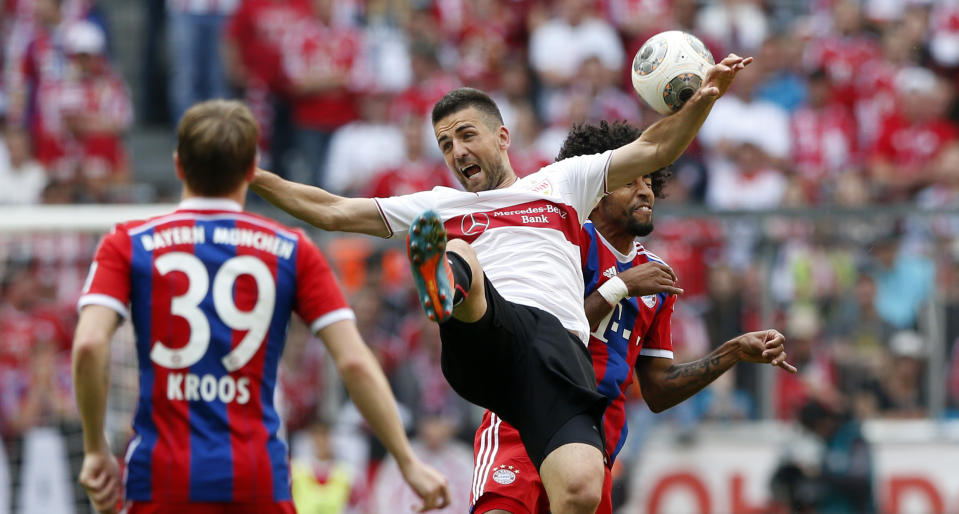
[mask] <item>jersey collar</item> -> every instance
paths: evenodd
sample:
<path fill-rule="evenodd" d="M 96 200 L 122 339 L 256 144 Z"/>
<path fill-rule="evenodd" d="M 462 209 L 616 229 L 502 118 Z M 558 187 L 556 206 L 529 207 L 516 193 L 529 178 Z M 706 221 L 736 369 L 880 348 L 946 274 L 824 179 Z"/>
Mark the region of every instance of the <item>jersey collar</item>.
<path fill-rule="evenodd" d="M 636 256 L 638 252 L 637 244 L 634 244 L 631 248 L 629 253 L 624 255 L 615 248 L 612 244 L 608 242 L 598 230 L 595 230 L 599 240 L 606 248 L 610 250 L 619 262 L 625 263 L 632 262 Z"/>
<path fill-rule="evenodd" d="M 178 210 L 204 210 L 233 211 L 240 212 L 243 210 L 241 205 L 232 200 L 222 198 L 200 197 L 192 197 L 181 201 L 178 206 Z"/>

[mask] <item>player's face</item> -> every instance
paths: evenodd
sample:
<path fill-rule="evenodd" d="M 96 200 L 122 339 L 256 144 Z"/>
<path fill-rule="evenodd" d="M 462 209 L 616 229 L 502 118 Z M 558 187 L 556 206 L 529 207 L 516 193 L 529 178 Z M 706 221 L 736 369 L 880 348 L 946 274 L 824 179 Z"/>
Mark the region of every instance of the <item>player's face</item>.
<path fill-rule="evenodd" d="M 491 129 L 485 116 L 477 110 L 471 107 L 451 114 L 434 124 L 434 130 L 439 147 L 448 166 L 465 189 L 471 192 L 490 190 L 508 185 L 509 173 L 503 162 L 506 149 L 509 143 L 509 134 L 505 127 L 499 126 L 496 130 Z"/>
<path fill-rule="evenodd" d="M 653 231 L 653 207 L 655 198 L 651 186 L 651 179 L 648 175 L 637 179 L 631 183 L 612 192 L 603 199 L 599 206 L 602 216 L 615 225 L 619 225 L 627 232 L 638 237 L 646 236 Z"/>

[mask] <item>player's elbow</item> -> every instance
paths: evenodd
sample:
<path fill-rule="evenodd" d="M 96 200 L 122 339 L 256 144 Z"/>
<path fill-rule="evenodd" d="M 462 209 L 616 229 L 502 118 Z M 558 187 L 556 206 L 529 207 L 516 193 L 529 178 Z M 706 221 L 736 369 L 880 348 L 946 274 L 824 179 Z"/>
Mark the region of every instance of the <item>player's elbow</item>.
<path fill-rule="evenodd" d="M 74 363 L 81 364 L 97 360 L 103 354 L 109 351 L 109 339 L 105 339 L 93 334 L 77 334 L 74 339 L 72 347 L 72 358 Z"/>
<path fill-rule="evenodd" d="M 351 354 L 342 357 L 336 361 L 336 367 L 339 374 L 344 381 L 348 383 L 354 381 L 363 382 L 373 374 L 372 369 L 375 363 L 361 355 Z"/>
<path fill-rule="evenodd" d="M 666 403 L 650 398 L 646 398 L 646 404 L 650 411 L 654 413 L 660 413 L 666 410 L 671 406 Z"/>
<path fill-rule="evenodd" d="M 644 401 L 651 412 L 656 413 L 660 413 L 666 410 L 673 405 L 669 402 L 664 391 L 652 384 L 643 384 L 642 387 Z"/>

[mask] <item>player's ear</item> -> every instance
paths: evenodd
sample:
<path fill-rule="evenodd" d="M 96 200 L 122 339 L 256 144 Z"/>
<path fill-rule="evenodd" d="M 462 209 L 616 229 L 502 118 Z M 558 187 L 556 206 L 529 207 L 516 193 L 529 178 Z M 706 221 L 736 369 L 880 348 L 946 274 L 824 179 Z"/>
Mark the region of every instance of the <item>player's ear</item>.
<path fill-rule="evenodd" d="M 502 151 L 508 150 L 511 141 L 510 136 L 511 138 L 508 128 L 501 124 L 497 131 L 498 146 Z"/>
<path fill-rule="evenodd" d="M 255 173 L 258 167 L 259 157 L 259 153 L 257 152 L 246 174 L 245 179 L 247 183 L 252 183 L 254 179 Z"/>
<path fill-rule="evenodd" d="M 178 152 L 174 150 L 173 155 L 173 159 L 177 176 L 179 180 L 184 181 L 184 173 L 179 159 Z"/>

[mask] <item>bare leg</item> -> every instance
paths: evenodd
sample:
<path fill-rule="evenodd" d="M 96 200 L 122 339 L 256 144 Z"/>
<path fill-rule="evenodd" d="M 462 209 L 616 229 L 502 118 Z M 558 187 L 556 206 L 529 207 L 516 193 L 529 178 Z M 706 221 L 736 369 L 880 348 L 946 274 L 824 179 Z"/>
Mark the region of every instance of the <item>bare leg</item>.
<path fill-rule="evenodd" d="M 605 471 L 602 452 L 594 446 L 583 443 L 568 443 L 557 448 L 547 455 L 540 468 L 540 475 L 550 501 L 550 509 L 553 514 L 594 514 L 601 501 Z"/>

